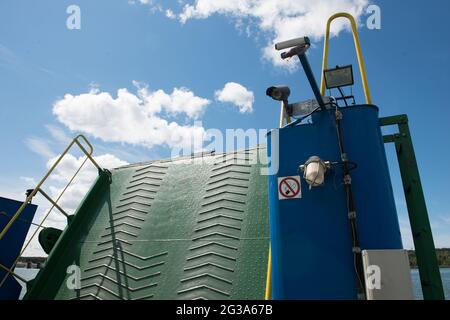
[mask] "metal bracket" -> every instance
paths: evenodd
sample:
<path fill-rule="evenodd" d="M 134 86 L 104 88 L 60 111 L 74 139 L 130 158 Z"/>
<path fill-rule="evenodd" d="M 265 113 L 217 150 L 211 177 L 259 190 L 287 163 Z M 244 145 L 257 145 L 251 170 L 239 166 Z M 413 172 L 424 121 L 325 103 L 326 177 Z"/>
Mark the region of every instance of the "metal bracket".
<path fill-rule="evenodd" d="M 360 254 L 361 252 L 361 248 L 359 247 L 353 247 L 352 250 L 352 252 L 356 254 Z"/>
<path fill-rule="evenodd" d="M 347 185 L 351 185 L 352 183 L 352 179 L 350 175 L 346 175 L 345 177 L 344 175 L 344 184 Z"/>

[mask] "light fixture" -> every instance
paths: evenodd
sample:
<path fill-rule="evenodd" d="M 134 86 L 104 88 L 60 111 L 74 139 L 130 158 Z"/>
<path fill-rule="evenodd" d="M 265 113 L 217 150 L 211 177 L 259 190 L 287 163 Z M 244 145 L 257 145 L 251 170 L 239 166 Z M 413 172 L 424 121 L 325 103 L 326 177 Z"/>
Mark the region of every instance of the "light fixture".
<path fill-rule="evenodd" d="M 327 89 L 340 88 L 340 87 L 351 86 L 354 84 L 352 65 L 351 65 L 341 67 L 337 66 L 336 68 L 332 69 L 325 70 L 324 73 L 325 82 Z"/>
<path fill-rule="evenodd" d="M 323 161 L 320 157 L 316 156 L 311 156 L 305 164 L 300 166 L 300 170 L 304 173 L 303 177 L 310 187 L 310 189 L 314 187 L 318 187 L 322 186 L 325 182 L 325 175 L 327 171 L 331 166 L 331 163 Z"/>

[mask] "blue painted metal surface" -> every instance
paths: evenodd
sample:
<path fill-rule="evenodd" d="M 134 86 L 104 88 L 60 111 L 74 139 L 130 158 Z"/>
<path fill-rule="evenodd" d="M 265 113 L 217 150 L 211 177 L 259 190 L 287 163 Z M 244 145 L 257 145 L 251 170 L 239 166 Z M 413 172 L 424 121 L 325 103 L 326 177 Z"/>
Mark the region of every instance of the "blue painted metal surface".
<path fill-rule="evenodd" d="M 29 204 L 23 212 L 20 217 L 12 226 L 0 242 L 0 263 L 10 268 L 18 256 L 24 243 L 25 239 L 36 211 L 37 205 Z M 10 219 L 16 212 L 22 204 L 22 202 L 0 197 L 0 224 L 0 231 L 6 226 Z M 21 291 L 21 286 L 15 278 L 11 276 L 9 276 L 2 287 L 0 287 L 0 300 L 14 300 L 18 299 Z M 0 269 L 0 282 L 6 274 L 4 270 Z"/>
<path fill-rule="evenodd" d="M 339 165 L 327 173 L 325 186 L 311 189 L 302 178 L 302 198 L 293 200 L 278 200 L 278 177 L 299 175 L 298 167 L 307 161 L 310 156 L 318 156 L 327 161 L 340 161 L 340 156 L 336 131 L 334 111 L 318 112 L 312 116 L 312 123 L 298 126 L 274 130 L 268 136 L 268 153 L 272 164 L 276 162 L 276 151 L 279 150 L 279 171 L 269 177 L 270 226 L 272 250 L 272 299 L 356 299 L 357 295 L 350 229 L 347 216 L 346 195 L 342 179 L 343 173 Z M 358 168 L 352 172 L 352 180 L 357 213 L 357 226 L 362 249 L 401 249 L 402 245 L 400 232 L 388 167 L 378 117 L 378 107 L 365 105 L 343 108 L 343 136 L 345 147 L 349 160 L 358 164 Z"/>

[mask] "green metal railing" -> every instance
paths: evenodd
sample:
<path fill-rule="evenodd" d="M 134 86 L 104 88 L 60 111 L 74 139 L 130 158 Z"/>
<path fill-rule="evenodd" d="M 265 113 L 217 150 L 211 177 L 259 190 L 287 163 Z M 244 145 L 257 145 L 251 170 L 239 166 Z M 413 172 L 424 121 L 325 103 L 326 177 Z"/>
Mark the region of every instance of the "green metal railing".
<path fill-rule="evenodd" d="M 408 119 L 407 115 L 398 115 L 380 119 L 380 126 L 388 126 L 397 125 L 399 133 L 384 136 L 384 143 L 395 143 L 396 150 L 407 206 L 419 271 L 422 288 L 423 296 L 425 300 L 444 300 L 445 298 L 432 232 L 423 191 L 418 167 L 408 123 Z"/>

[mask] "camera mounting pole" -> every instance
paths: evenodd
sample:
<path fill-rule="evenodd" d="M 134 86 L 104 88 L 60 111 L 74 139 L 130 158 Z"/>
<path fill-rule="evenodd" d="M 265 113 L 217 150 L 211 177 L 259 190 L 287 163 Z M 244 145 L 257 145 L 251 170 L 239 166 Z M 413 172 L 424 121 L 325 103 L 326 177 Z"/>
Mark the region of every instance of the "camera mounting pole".
<path fill-rule="evenodd" d="M 298 38 L 278 43 L 274 46 L 276 50 L 281 50 L 285 49 L 292 48 L 290 51 L 282 53 L 281 56 L 282 59 L 287 59 L 297 55 L 301 63 L 308 80 L 312 89 L 316 99 L 322 111 L 326 111 L 325 105 L 315 78 L 308 60 L 306 56 L 306 52 L 309 48 L 311 44 L 308 37 L 304 37 L 302 38 Z"/>

